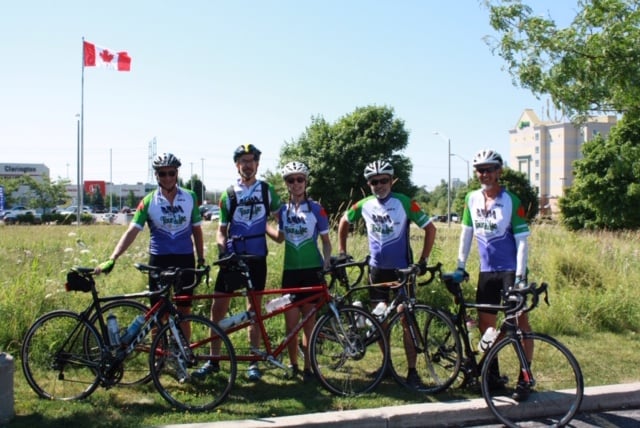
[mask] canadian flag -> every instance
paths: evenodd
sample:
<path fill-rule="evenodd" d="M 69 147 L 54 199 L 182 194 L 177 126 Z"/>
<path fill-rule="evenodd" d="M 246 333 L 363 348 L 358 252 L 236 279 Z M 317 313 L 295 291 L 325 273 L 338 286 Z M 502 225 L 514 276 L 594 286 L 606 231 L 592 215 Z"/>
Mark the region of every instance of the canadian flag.
<path fill-rule="evenodd" d="M 83 47 L 84 67 L 103 67 L 117 70 L 118 71 L 130 71 L 131 63 L 131 59 L 127 52 L 115 52 L 110 50 L 85 41 L 83 41 Z"/>

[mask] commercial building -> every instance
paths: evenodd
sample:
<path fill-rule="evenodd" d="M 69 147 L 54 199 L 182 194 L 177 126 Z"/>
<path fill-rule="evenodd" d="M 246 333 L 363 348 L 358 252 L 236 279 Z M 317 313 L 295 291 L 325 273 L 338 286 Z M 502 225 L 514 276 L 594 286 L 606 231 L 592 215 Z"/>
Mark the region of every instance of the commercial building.
<path fill-rule="evenodd" d="M 568 121 L 542 121 L 532 109 L 525 109 L 519 118 L 514 128 L 509 131 L 510 154 L 509 161 L 510 167 L 525 174 L 533 187 L 537 189 L 540 202 L 540 213 L 544 214 L 557 211 L 557 199 L 563 195 L 564 189 L 573 185 L 573 162 L 582 158 L 582 145 L 597 135 L 607 138 L 611 129 L 617 122 L 616 116 L 607 116 L 593 117 L 583 124 L 578 126 Z"/>

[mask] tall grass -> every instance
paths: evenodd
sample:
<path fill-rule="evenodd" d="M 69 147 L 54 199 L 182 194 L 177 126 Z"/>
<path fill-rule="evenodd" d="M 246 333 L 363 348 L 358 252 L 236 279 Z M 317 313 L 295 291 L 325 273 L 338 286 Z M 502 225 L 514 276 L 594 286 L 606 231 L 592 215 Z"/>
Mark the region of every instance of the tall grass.
<path fill-rule="evenodd" d="M 572 233 L 551 225 L 535 225 L 530 240 L 530 280 L 550 283 L 549 307 L 543 304 L 531 314 L 533 329 L 556 336 L 572 350 L 582 365 L 587 386 L 618 382 L 637 381 L 637 357 L 640 347 L 637 333 L 640 327 L 640 268 L 637 232 L 605 233 Z M 267 371 L 264 382 L 254 386 L 242 379 L 242 373 L 228 401 L 216 411 L 207 414 L 191 415 L 166 411 L 168 407 L 149 384 L 131 391 L 118 388 L 109 391 L 99 390 L 88 400 L 76 404 L 39 401 L 26 385 L 18 368 L 16 372 L 16 410 L 18 415 L 12 426 L 66 426 L 77 423 L 98 426 L 131 426 L 210 421 L 294 414 L 317 411 L 372 407 L 447 399 L 460 394 L 433 396 L 416 395 L 385 381 L 373 394 L 356 398 L 333 397 L 316 384 L 309 385 L 283 380 L 279 370 Z M 93 266 L 107 258 L 125 228 L 117 225 L 71 226 L 43 226 L 0 226 L 2 249 L 0 253 L 0 324 L 0 350 L 13 354 L 19 367 L 19 350 L 22 338 L 31 323 L 44 312 L 58 308 L 83 309 L 91 298 L 85 294 L 64 292 L 65 274 L 72 265 Z M 105 295 L 146 290 L 147 279 L 133 267 L 133 262 L 147 262 L 148 234 L 146 230 L 120 259 L 112 273 L 98 279 L 99 291 Z M 455 225 L 438 224 L 436 244 L 429 263 L 443 262 L 446 271 L 455 269 L 458 248 L 459 228 Z M 270 241 L 268 288 L 280 288 L 284 247 Z M 419 289 L 419 298 L 435 306 L 451 306 L 451 297 L 437 281 Z M 369 253 L 365 237 L 355 235 L 349 238 L 348 250 L 357 260 Z M 477 254 L 473 248 L 467 268 L 473 279 L 463 286 L 467 297 L 473 299 L 478 265 Z M 205 249 L 209 262 L 215 257 L 215 223 L 205 223 Z M 423 233 L 415 228 L 411 242 L 416 253 L 421 249 Z M 282 333 L 283 322 L 271 326 L 276 340 Z M 200 302 L 194 311 L 208 314 L 208 304 Z M 231 304 L 234 309 L 245 306 L 245 302 L 238 299 Z M 246 333 L 233 340 L 246 342 Z M 333 234 L 331 242 L 337 243 L 337 237 Z M 124 410 L 115 412 L 116 406 Z"/>

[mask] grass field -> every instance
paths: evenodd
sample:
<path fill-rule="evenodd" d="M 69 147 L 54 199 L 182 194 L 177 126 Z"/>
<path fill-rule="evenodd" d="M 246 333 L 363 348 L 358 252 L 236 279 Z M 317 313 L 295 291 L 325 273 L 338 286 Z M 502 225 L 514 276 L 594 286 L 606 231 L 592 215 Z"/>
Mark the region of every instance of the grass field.
<path fill-rule="evenodd" d="M 324 391 L 317 382 L 306 383 L 285 379 L 280 369 L 266 369 L 262 382 L 252 383 L 245 380 L 246 366 L 240 364 L 238 381 L 228 400 L 214 411 L 202 414 L 186 414 L 170 408 L 150 384 L 134 388 L 98 389 L 89 399 L 78 402 L 53 402 L 37 399 L 26 383 L 20 367 L 19 351 L 22 338 L 31 323 L 41 314 L 59 308 L 79 310 L 88 303 L 89 296 L 64 292 L 65 274 L 70 267 L 77 265 L 93 266 L 107 257 L 125 228 L 116 225 L 74 226 L 0 226 L 2 249 L 0 263 L 3 273 L 0 282 L 0 350 L 12 354 L 16 364 L 14 397 L 16 416 L 8 427 L 66 427 L 70 426 L 119 427 L 148 426 L 164 424 L 205 422 L 406 404 L 476 397 L 473 393 L 456 390 L 433 396 L 413 393 L 397 386 L 390 380 L 383 382 L 374 393 L 359 397 L 341 398 Z M 640 292 L 639 233 L 570 233 L 554 226 L 540 225 L 533 227 L 530 243 L 530 279 L 550 283 L 550 307 L 542 305 L 531 314 L 533 329 L 555 336 L 569 347 L 581 363 L 586 386 L 639 381 L 637 368 L 640 351 Z M 144 231 L 124 256 L 120 258 L 112 274 L 99 278 L 98 287 L 104 295 L 145 290 L 147 278 L 133 268 L 133 262 L 147 262 L 148 232 Z M 429 264 L 441 261 L 447 270 L 454 270 L 459 232 L 456 225 L 438 224 L 436 247 Z M 268 285 L 278 289 L 281 272 L 283 247 L 270 243 Z M 438 283 L 421 289 L 419 298 L 433 305 L 443 306 L 452 304 L 450 296 Z M 367 254 L 365 238 L 352 237 L 348 251 L 358 259 Z M 209 260 L 213 258 L 215 223 L 207 223 L 204 228 Z M 283 335 L 283 320 L 277 320 L 269 325 L 270 333 L 276 340 Z M 467 269 L 474 279 L 477 272 L 477 261 L 474 250 Z M 240 345 L 246 344 L 246 335 L 239 334 L 234 340 Z M 474 284 L 465 284 L 465 293 L 472 298 Z M 411 239 L 416 250 L 421 243 L 422 237 L 417 235 Z M 207 314 L 206 304 L 193 309 Z M 237 301 L 234 305 L 241 308 L 245 302 Z"/>

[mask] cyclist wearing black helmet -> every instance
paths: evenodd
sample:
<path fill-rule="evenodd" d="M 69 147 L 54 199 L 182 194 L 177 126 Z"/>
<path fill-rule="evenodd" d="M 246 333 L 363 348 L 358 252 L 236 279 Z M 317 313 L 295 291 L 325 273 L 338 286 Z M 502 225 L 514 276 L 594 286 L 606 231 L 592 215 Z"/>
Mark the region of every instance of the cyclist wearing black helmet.
<path fill-rule="evenodd" d="M 149 256 L 149 264 L 153 266 L 194 268 L 196 264 L 195 250 L 198 265 L 204 265 L 203 234 L 201 226 L 202 220 L 198 206 L 197 197 L 193 191 L 178 186 L 178 170 L 181 165 L 180 160 L 170 153 L 162 153 L 152 161 L 158 188 L 143 197 L 139 203 L 130 225 L 117 244 L 108 260 L 97 267 L 96 272 L 108 273 L 113 269 L 115 262 L 129 247 L 147 223 L 150 231 Z M 190 313 L 190 302 L 182 302 L 177 304 L 182 313 Z M 149 280 L 150 291 L 157 289 L 156 281 L 150 275 Z M 184 274 L 183 284 L 193 284 L 193 277 Z M 194 293 L 192 289 L 178 293 L 183 295 Z"/>
<path fill-rule="evenodd" d="M 267 223 L 271 213 L 277 211 L 280 206 L 280 200 L 272 185 L 256 178 L 261 152 L 252 143 L 239 146 L 234 152 L 233 159 L 240 177 L 235 184 L 222 193 L 220 200 L 220 216 L 216 240 L 220 257 L 230 253 L 254 255 L 260 258 L 247 260 L 254 290 L 264 290 L 266 284 L 267 268 L 266 258 L 267 254 L 266 234 L 275 239 L 278 231 Z M 215 323 L 225 317 L 229 308 L 230 298 L 218 297 L 212 301 L 211 318 Z M 229 291 L 234 285 L 225 281 L 225 271 L 221 269 L 216 279 L 215 292 Z M 214 364 L 208 362 L 193 373 L 193 376 L 202 378 L 219 370 Z M 252 347 L 258 349 L 260 345 L 260 331 L 252 325 L 248 327 L 249 339 Z M 248 376 L 250 380 L 258 380 L 262 377 L 256 362 L 249 366 Z M 249 300 L 246 308 L 250 311 L 259 311 L 260 307 L 254 308 Z M 213 342 L 212 347 L 214 353 L 218 351 L 219 342 Z"/>

